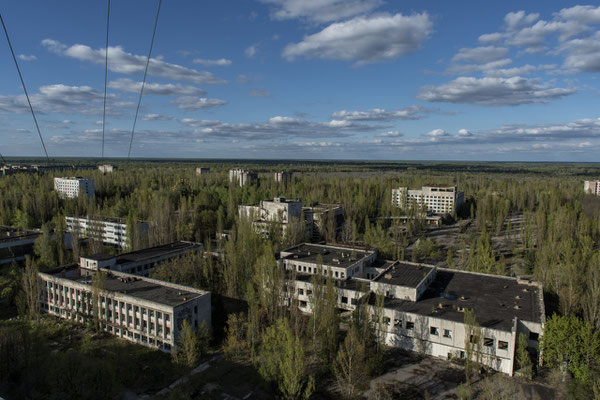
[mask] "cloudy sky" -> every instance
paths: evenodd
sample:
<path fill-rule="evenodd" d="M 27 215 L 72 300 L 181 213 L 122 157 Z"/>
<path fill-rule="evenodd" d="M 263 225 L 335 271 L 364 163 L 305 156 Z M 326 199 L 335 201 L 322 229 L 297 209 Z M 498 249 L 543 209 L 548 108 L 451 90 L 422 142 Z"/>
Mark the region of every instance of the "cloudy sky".
<path fill-rule="evenodd" d="M 599 161 L 600 122 L 600 6 L 556 1 L 537 2 L 342 0 L 164 0 L 132 147 L 132 157 L 188 157 L 408 160 L 458 160 Z M 25 0 L 5 2 L 1 8 L 50 156 L 101 156 L 106 16 L 106 1 Z M 108 84 L 105 156 L 126 157 L 158 1 L 126 0 L 112 3 L 108 55 Z M 0 152 L 5 156 L 40 155 L 44 154 L 5 38 L 0 39 Z"/>

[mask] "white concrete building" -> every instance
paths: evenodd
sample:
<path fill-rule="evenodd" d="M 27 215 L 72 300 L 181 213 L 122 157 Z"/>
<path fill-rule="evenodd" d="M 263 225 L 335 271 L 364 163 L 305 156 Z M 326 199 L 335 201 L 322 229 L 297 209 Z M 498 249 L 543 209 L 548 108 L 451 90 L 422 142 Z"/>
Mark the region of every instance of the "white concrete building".
<path fill-rule="evenodd" d="M 54 190 L 58 192 L 61 197 L 75 198 L 79 196 L 81 192 L 89 197 L 93 197 L 95 193 L 94 183 L 94 179 L 88 179 L 80 177 L 70 177 L 66 178 L 56 177 L 54 179 Z"/>
<path fill-rule="evenodd" d="M 35 240 L 41 235 L 40 231 L 25 230 L 20 228 L 0 226 L 0 265 L 5 264 L 9 264 L 13 262 L 20 262 L 24 261 L 27 255 L 33 255 L 33 249 Z"/>
<path fill-rule="evenodd" d="M 211 292 L 109 270 L 101 270 L 105 277 L 102 289 L 97 297 L 97 304 L 94 308 L 94 296 L 92 286 L 92 277 L 99 271 L 91 271 L 75 266 L 66 266 L 39 274 L 42 286 L 41 301 L 41 310 L 49 314 L 83 323 L 93 318 L 96 307 L 101 328 L 118 337 L 149 347 L 170 351 L 177 342 L 182 324 L 184 320 L 190 321 L 192 327 L 196 327 L 203 321 L 211 326 Z"/>
<path fill-rule="evenodd" d="M 239 169 L 233 169 L 229 171 L 229 181 L 237 184 L 241 187 L 245 186 L 246 184 L 250 184 L 255 183 L 258 179 L 258 174 L 247 170 Z"/>
<path fill-rule="evenodd" d="M 302 203 L 300 199 L 293 200 L 289 200 L 284 197 L 277 197 L 270 201 L 261 201 L 258 205 L 248 206 L 242 205 L 238 206 L 238 211 L 240 219 L 245 219 L 251 221 L 255 231 L 266 235 L 273 224 L 280 226 L 281 230 L 284 235 L 293 223 L 302 223 Z"/>
<path fill-rule="evenodd" d="M 304 244 L 281 252 L 280 267 L 285 269 L 289 289 L 301 310 L 310 313 L 312 309 L 313 278 L 319 269 L 325 280 L 326 271 L 331 271 L 338 296 L 338 308 L 351 311 L 364 303 L 364 311 L 374 316 L 379 314 L 380 339 L 389 345 L 445 359 L 465 359 L 467 344 L 476 350 L 474 357 L 492 369 L 511 375 L 515 372 L 515 355 L 518 338 L 521 333 L 526 336 L 530 350 L 537 350 L 545 322 L 542 284 L 512 278 L 447 269 L 439 269 L 432 265 L 405 262 L 376 260 L 374 250 L 343 249 L 338 246 L 310 245 Z M 480 329 L 479 338 L 464 321 L 464 314 L 467 309 L 473 310 Z M 383 296 L 383 309 L 376 308 L 376 294 Z M 322 269 L 318 268 L 316 261 L 317 254 L 321 254 L 323 261 Z"/>
<path fill-rule="evenodd" d="M 279 183 L 283 183 L 286 185 L 291 181 L 292 177 L 292 172 L 281 171 L 279 172 L 275 172 L 274 175 L 274 180 Z"/>
<path fill-rule="evenodd" d="M 103 164 L 105 165 L 99 165 L 98 168 L 101 172 L 106 173 L 110 173 L 114 172 L 115 169 L 116 171 L 116 167 L 112 165 L 108 164 Z"/>
<path fill-rule="evenodd" d="M 208 167 L 200 167 L 196 168 L 196 175 L 198 175 L 209 174 L 211 171 L 212 170 Z"/>
<path fill-rule="evenodd" d="M 112 218 L 100 216 L 88 217 L 76 217 L 66 216 L 66 230 L 71 233 L 78 232 L 80 237 L 94 237 L 101 238 L 104 244 L 116 245 L 125 248 L 127 244 L 129 234 L 127 231 L 127 225 L 124 220 L 117 218 Z M 137 234 L 145 234 L 149 228 L 148 222 L 137 222 L 135 227 Z"/>
<path fill-rule="evenodd" d="M 449 186 L 445 187 L 428 185 L 424 186 L 420 189 L 410 189 L 406 187 L 402 187 L 392 190 L 392 204 L 397 207 L 407 210 L 411 208 L 416 208 L 423 211 L 431 211 L 438 214 L 453 214 L 457 208 L 464 202 L 464 192 L 458 191 L 456 186 Z"/>
<path fill-rule="evenodd" d="M 600 196 L 600 181 L 595 180 L 597 181 L 584 181 L 584 192 L 587 194 L 592 194 L 598 196 Z"/>
<path fill-rule="evenodd" d="M 345 210 L 340 204 L 326 204 L 314 203 L 307 207 L 303 207 L 302 209 L 307 225 L 309 236 L 313 242 L 325 239 L 325 233 L 330 229 L 334 230 L 336 236 L 341 231 L 345 218 Z"/>
<path fill-rule="evenodd" d="M 80 266 L 88 270 L 108 269 L 113 271 L 134 274 L 141 276 L 149 276 L 153 269 L 162 262 L 167 261 L 186 254 L 203 251 L 204 249 L 203 244 L 191 242 L 180 241 L 121 254 L 116 256 L 102 253 L 80 257 Z"/>

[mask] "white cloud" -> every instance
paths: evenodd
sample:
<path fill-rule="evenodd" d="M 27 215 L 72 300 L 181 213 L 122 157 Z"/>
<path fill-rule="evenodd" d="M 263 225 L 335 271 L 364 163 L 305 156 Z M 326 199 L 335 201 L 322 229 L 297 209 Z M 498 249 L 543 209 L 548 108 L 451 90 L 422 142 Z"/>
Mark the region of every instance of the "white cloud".
<path fill-rule="evenodd" d="M 446 71 L 446 73 L 451 74 L 465 74 L 482 71 L 483 72 L 492 71 L 508 65 L 512 63 L 512 60 L 507 58 L 489 62 L 484 64 L 454 64 L 449 67 Z"/>
<path fill-rule="evenodd" d="M 37 60 L 37 57 L 34 55 L 30 55 L 20 54 L 16 57 L 19 59 L 25 61 L 32 61 Z"/>
<path fill-rule="evenodd" d="M 424 12 L 420 14 L 414 14 L 406 16 L 401 14 L 382 14 L 366 17 L 356 17 L 350 20 L 331 24 L 318 33 L 305 36 L 300 43 L 288 44 L 283 51 L 282 56 L 289 60 L 293 60 L 298 57 L 330 59 L 334 60 L 353 61 L 358 65 L 393 59 L 401 55 L 413 52 L 419 49 L 424 41 L 432 32 L 433 24 L 428 14 Z"/>
<path fill-rule="evenodd" d="M 435 129 L 433 130 L 428 132 L 424 134 L 424 135 L 432 137 L 438 137 L 447 136 L 449 135 L 445 130 L 441 129 Z"/>
<path fill-rule="evenodd" d="M 186 86 L 179 84 L 174 84 L 170 83 L 166 84 L 154 83 L 146 82 L 144 89 L 144 94 L 148 94 L 172 96 L 203 96 L 207 93 L 199 88 L 192 86 Z M 128 78 L 121 78 L 116 80 L 109 82 L 108 87 L 112 89 L 135 93 L 140 93 L 142 82 L 134 81 Z"/>
<path fill-rule="evenodd" d="M 563 66 L 567 70 L 575 72 L 600 72 L 600 31 L 588 37 L 573 39 L 566 42 L 561 46 L 560 51 L 566 53 L 566 57 Z"/>
<path fill-rule="evenodd" d="M 142 120 L 151 121 L 167 121 L 175 119 L 172 116 L 168 115 L 157 114 L 153 113 L 155 114 L 147 114 L 142 117 Z"/>
<path fill-rule="evenodd" d="M 488 106 L 516 105 L 532 103 L 546 103 L 577 92 L 575 88 L 553 88 L 546 84 L 541 84 L 538 79 L 518 77 L 505 78 L 495 77 L 476 78 L 472 77 L 459 77 L 452 81 L 439 86 L 426 86 L 421 88 L 417 98 L 424 100 L 438 102 L 464 103 Z"/>
<path fill-rule="evenodd" d="M 529 64 L 524 65 L 524 66 L 505 69 L 492 69 L 484 71 L 487 76 L 498 77 L 506 77 L 526 75 L 534 72 L 539 68 Z"/>
<path fill-rule="evenodd" d="M 214 108 L 222 106 L 227 104 L 227 101 L 222 100 L 218 99 L 199 97 L 189 96 L 182 96 L 171 101 L 171 103 L 176 105 L 179 108 L 188 111 L 203 109 Z"/>
<path fill-rule="evenodd" d="M 207 59 L 195 58 L 197 59 L 193 59 L 193 63 L 200 64 L 206 66 L 228 66 L 232 65 L 232 61 L 228 59 L 223 58 L 219 59 Z"/>
<path fill-rule="evenodd" d="M 381 121 L 404 120 L 414 120 L 424 118 L 424 113 L 430 111 L 424 107 L 416 106 L 410 106 L 402 109 L 390 110 L 376 108 L 365 111 L 349 111 L 345 110 L 337 111 L 332 114 L 332 118 L 339 120 L 360 121 Z"/>
<path fill-rule="evenodd" d="M 504 47 L 488 46 L 483 47 L 469 48 L 461 48 L 457 54 L 453 57 L 452 61 L 457 62 L 467 62 L 478 63 L 482 64 L 487 63 L 498 60 L 505 57 L 508 53 L 508 48 Z"/>
<path fill-rule="evenodd" d="M 358 15 L 367 13 L 380 6 L 383 2 L 380 0 L 320 0 L 316 1 L 312 0 L 261 0 L 262 2 L 273 6 L 271 10 L 271 18 L 278 20 L 296 19 L 297 18 L 319 23 L 329 22 L 344 19 Z"/>
<path fill-rule="evenodd" d="M 258 51 L 259 44 L 253 44 L 245 49 L 244 53 L 247 58 L 252 58 L 255 56 Z"/>
<path fill-rule="evenodd" d="M 474 135 L 469 131 L 466 129 L 460 129 L 458 132 L 458 136 L 469 137 Z"/>
<path fill-rule="evenodd" d="M 168 63 L 159 58 L 151 58 L 148 69 L 148 75 L 169 79 L 192 82 L 198 84 L 216 84 L 225 83 L 225 81 L 216 77 L 211 73 L 206 71 L 200 71 L 174 64 Z M 118 46 L 114 47 L 108 46 L 108 68 L 114 72 L 126 74 L 143 74 L 145 68 L 147 57 L 133 54 L 125 52 L 122 47 Z M 97 64 L 104 65 L 105 61 L 105 49 L 93 49 L 89 46 L 78 44 L 69 47 L 57 41 L 50 39 L 46 39 L 41 42 L 48 50 L 61 55 L 73 58 L 78 60 L 91 62 Z"/>
<path fill-rule="evenodd" d="M 400 137 L 404 136 L 403 134 L 398 131 L 390 131 L 382 133 L 381 133 L 374 135 L 377 137 Z"/>
<path fill-rule="evenodd" d="M 271 97 L 271 94 L 268 90 L 259 88 L 254 88 L 250 91 L 249 95 L 255 97 Z"/>

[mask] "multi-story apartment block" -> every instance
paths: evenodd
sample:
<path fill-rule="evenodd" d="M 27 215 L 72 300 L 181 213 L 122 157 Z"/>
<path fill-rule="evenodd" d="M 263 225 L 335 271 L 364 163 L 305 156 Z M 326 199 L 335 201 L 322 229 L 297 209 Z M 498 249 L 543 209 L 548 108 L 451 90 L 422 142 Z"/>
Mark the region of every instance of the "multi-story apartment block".
<path fill-rule="evenodd" d="M 196 174 L 198 175 L 209 174 L 211 170 L 209 167 L 199 167 L 197 168 L 196 169 Z"/>
<path fill-rule="evenodd" d="M 597 196 L 600 196 L 600 181 L 584 181 L 584 192 L 587 194 L 593 194 Z"/>
<path fill-rule="evenodd" d="M 286 186 L 290 181 L 291 183 L 292 176 L 292 172 L 281 171 L 279 172 L 275 172 L 274 175 L 274 180 L 279 183 L 284 183 Z"/>
<path fill-rule="evenodd" d="M 278 264 L 285 270 L 288 281 L 288 293 L 293 294 L 295 302 L 302 311 L 310 313 L 312 309 L 312 297 L 314 276 L 320 272 L 323 279 L 331 271 L 338 297 L 337 307 L 346 310 L 353 310 L 362 304 L 367 313 L 378 317 L 379 337 L 388 345 L 447 359 L 465 359 L 468 345 L 476 350 L 476 357 L 492 369 L 511 375 L 515 372 L 515 354 L 518 338 L 521 333 L 525 335 L 530 349 L 537 350 L 539 338 L 543 331 L 545 320 L 543 289 L 540 284 L 513 278 L 447 269 L 439 269 L 435 266 L 408 262 L 377 260 L 375 250 L 304 244 L 282 251 Z M 464 322 L 465 310 L 473 310 L 479 328 L 472 327 Z M 383 307 L 379 310 L 376 304 L 376 294 L 383 296 Z M 320 253 L 321 265 L 315 260 Z"/>
<path fill-rule="evenodd" d="M 186 254 L 203 251 L 203 245 L 199 243 L 179 241 L 171 243 L 157 246 L 121 254 L 116 256 L 102 253 L 80 257 L 80 266 L 88 270 L 92 270 L 105 269 L 119 272 L 135 274 L 139 276 L 149 276 L 153 269 L 162 262 L 167 261 Z"/>
<path fill-rule="evenodd" d="M 58 192 L 61 197 L 65 197 L 74 198 L 78 197 L 81 192 L 89 197 L 93 197 L 95 193 L 94 183 L 94 179 L 88 179 L 80 177 L 70 177 L 66 178 L 54 177 L 54 190 Z"/>
<path fill-rule="evenodd" d="M 41 297 L 41 309 L 49 314 L 81 322 L 89 321 L 98 312 L 97 318 L 102 329 L 121 338 L 149 347 L 170 351 L 177 342 L 183 321 L 188 319 L 193 327 L 197 327 L 203 321 L 211 325 L 211 293 L 206 291 L 129 274 L 103 269 L 99 271 L 104 274 L 101 287 L 94 289 L 92 283 L 93 275 L 100 272 L 87 270 L 78 266 L 65 266 L 39 274 L 42 286 Z"/>
<path fill-rule="evenodd" d="M 42 234 L 38 231 L 32 231 L 19 228 L 0 226 L 0 264 L 7 264 L 13 262 L 20 262 L 25 260 L 26 255 L 32 255 L 34 242 Z"/>
<path fill-rule="evenodd" d="M 300 199 L 293 200 L 289 200 L 284 197 L 278 197 L 271 201 L 261 201 L 258 205 L 248 206 L 242 205 L 238 206 L 239 217 L 242 219 L 250 220 L 255 230 L 262 234 L 268 234 L 270 226 L 277 224 L 281 229 L 284 235 L 291 225 L 290 224 L 302 222 L 302 203 Z"/>
<path fill-rule="evenodd" d="M 245 186 L 246 184 L 250 184 L 255 183 L 258 179 L 258 174 L 256 173 L 241 169 L 234 169 L 229 171 L 229 181 L 237 184 L 241 187 Z"/>
<path fill-rule="evenodd" d="M 98 170 L 104 173 L 110 173 L 114 172 L 115 169 L 116 171 L 116 167 L 112 165 L 108 164 L 103 164 L 105 165 L 100 165 L 98 166 Z"/>
<path fill-rule="evenodd" d="M 464 202 L 464 192 L 458 191 L 456 186 L 435 186 L 429 185 L 424 186 L 420 189 L 410 189 L 406 187 L 402 187 L 392 190 L 392 204 L 403 209 L 417 208 L 423 211 L 431 211 L 438 214 L 453 214 L 458 207 Z"/>
<path fill-rule="evenodd" d="M 77 232 L 80 237 L 93 237 L 100 238 L 105 244 L 116 245 L 125 248 L 128 243 L 129 232 L 127 230 L 127 225 L 124 220 L 117 218 L 112 218 L 100 216 L 86 217 L 76 217 L 66 216 L 66 228 L 67 232 L 73 233 Z M 137 234 L 143 235 L 148 232 L 149 226 L 148 222 L 136 222 L 135 229 Z"/>

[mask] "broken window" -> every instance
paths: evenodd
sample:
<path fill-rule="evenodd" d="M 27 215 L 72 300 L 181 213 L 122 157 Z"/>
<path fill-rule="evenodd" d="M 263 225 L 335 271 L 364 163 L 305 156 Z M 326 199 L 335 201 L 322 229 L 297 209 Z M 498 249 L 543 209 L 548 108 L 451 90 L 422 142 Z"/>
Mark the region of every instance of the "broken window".
<path fill-rule="evenodd" d="M 348 304 L 348 298 L 344 296 L 341 297 L 341 302 L 344 304 Z"/>
<path fill-rule="evenodd" d="M 529 335 L 529 340 L 534 341 L 538 341 L 539 337 L 539 334 L 534 332 L 530 332 Z"/>
<path fill-rule="evenodd" d="M 507 350 L 508 348 L 508 342 L 504 341 L 498 341 L 498 348 L 503 350 Z"/>
<path fill-rule="evenodd" d="M 437 327 L 432 327 L 434 326 L 430 327 L 430 334 L 433 335 L 439 335 L 439 332 Z"/>
<path fill-rule="evenodd" d="M 444 334 L 442 335 L 446 338 L 451 338 L 452 336 L 452 331 L 447 329 L 444 329 Z"/>
<path fill-rule="evenodd" d="M 411 330 L 414 329 L 414 322 L 407 321 L 406 324 L 406 328 L 407 330 Z"/>
<path fill-rule="evenodd" d="M 490 347 L 493 346 L 494 340 L 493 338 L 489 338 L 485 337 L 484 340 L 484 346 Z"/>

